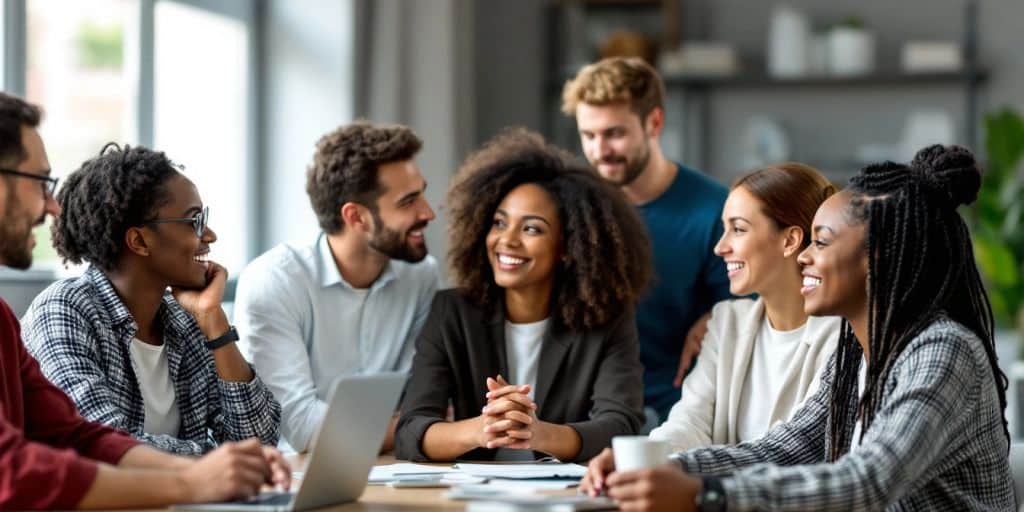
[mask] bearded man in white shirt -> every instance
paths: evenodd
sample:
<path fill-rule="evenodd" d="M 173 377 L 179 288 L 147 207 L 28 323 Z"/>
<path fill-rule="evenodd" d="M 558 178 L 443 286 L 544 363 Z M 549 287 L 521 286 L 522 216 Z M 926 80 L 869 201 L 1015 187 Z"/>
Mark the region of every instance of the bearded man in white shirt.
<path fill-rule="evenodd" d="M 236 296 L 235 317 L 237 328 L 249 341 L 246 353 L 282 406 L 281 436 L 297 451 L 306 451 L 325 414 L 329 384 L 338 376 L 410 370 L 416 337 L 425 320 L 440 281 L 436 261 L 427 254 L 423 230 L 435 216 L 423 193 L 427 185 L 414 160 L 423 143 L 406 125 L 383 126 L 357 121 L 322 136 L 307 175 L 307 195 L 323 232 L 309 245 L 281 244 L 256 259 L 240 275 Z M 381 451 L 392 449 L 394 424 L 392 420 Z"/>

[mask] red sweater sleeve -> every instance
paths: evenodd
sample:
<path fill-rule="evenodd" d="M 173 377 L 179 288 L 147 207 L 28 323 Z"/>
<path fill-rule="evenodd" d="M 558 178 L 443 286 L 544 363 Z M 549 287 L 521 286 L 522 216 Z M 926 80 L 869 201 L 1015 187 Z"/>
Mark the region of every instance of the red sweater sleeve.
<path fill-rule="evenodd" d="M 0 510 L 52 509 L 73 509 L 86 493 L 97 472 L 96 462 L 80 456 L 72 449 L 59 449 L 40 443 L 27 440 L 19 429 L 4 418 L 0 420 Z"/>
<path fill-rule="evenodd" d="M 73 508 L 85 494 L 97 474 L 96 461 L 116 464 L 127 450 L 139 444 L 134 439 L 113 429 L 85 421 L 78 413 L 70 399 L 43 376 L 36 360 L 28 354 L 21 340 L 18 322 L 5 302 L 0 300 L 0 410 L 0 509 Z"/>

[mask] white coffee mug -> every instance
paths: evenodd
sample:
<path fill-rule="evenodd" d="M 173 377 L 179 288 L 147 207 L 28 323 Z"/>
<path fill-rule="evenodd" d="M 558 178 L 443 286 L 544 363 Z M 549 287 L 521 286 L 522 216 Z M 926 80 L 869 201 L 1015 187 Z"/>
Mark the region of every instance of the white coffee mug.
<path fill-rule="evenodd" d="M 629 471 L 653 467 L 666 463 L 671 452 L 670 445 L 665 441 L 651 439 L 646 436 L 617 436 L 612 439 L 612 447 L 616 471 Z"/>

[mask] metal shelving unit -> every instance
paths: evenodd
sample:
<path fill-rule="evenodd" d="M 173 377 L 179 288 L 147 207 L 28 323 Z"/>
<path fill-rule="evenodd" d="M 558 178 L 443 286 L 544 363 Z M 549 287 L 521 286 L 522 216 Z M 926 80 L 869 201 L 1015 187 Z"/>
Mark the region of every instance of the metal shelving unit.
<path fill-rule="evenodd" d="M 790 91 L 796 89 L 833 89 L 847 93 L 860 89 L 873 90 L 880 88 L 957 87 L 963 88 L 965 122 L 963 128 L 963 141 L 973 148 L 978 148 L 979 92 L 989 77 L 989 72 L 981 67 L 978 57 L 978 0 L 966 0 L 964 21 L 964 68 L 958 71 L 910 73 L 894 69 L 882 69 L 867 75 L 843 77 L 824 75 L 813 75 L 795 78 L 778 78 L 766 75 L 763 63 L 750 63 L 738 74 L 726 76 L 664 76 L 667 95 L 681 95 L 684 110 L 682 147 L 687 162 L 699 168 L 707 168 L 711 142 L 704 134 L 711 133 L 711 95 L 720 91 Z M 566 123 L 553 118 L 546 127 L 547 135 L 558 144 L 576 148 L 574 123 Z M 557 113 L 562 84 L 571 76 L 555 72 L 549 83 L 552 111 Z M 548 68 L 554 70 L 564 69 L 564 62 L 553 62 Z M 565 11 L 566 3 L 555 6 Z M 602 4 L 615 3 L 608 0 Z M 557 40 L 553 33 L 551 41 Z M 552 22 L 552 30 L 557 29 Z M 562 13 L 561 18 L 569 17 Z"/>

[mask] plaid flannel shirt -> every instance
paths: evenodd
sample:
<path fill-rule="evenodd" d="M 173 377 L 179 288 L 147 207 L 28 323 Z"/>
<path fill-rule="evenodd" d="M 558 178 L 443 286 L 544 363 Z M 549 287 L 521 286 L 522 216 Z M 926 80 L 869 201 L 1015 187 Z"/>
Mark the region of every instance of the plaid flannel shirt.
<path fill-rule="evenodd" d="M 729 510 L 926 510 L 931 511 L 990 510 L 1016 510 L 1008 457 L 1008 441 L 1004 432 L 1003 416 L 989 363 L 981 340 L 963 325 L 942 317 L 913 339 L 898 357 L 884 386 L 884 398 L 860 444 L 834 463 L 827 463 L 828 437 L 828 407 L 835 364 L 834 356 L 824 372 L 820 389 L 790 420 L 771 429 L 761 439 L 733 446 L 715 446 L 686 451 L 673 456 L 687 473 L 721 475 Z M 856 422 L 856 394 L 845 414 L 844 429 L 850 438 Z"/>
<path fill-rule="evenodd" d="M 144 404 L 128 350 L 138 327 L 106 276 L 91 266 L 82 277 L 63 280 L 53 284 L 34 300 L 22 321 L 22 334 L 28 349 L 38 360 L 45 375 L 72 398 L 84 418 L 120 429 L 157 448 L 177 454 L 199 455 L 214 449 L 220 442 L 257 437 L 265 444 L 274 445 L 278 442 L 281 407 L 257 375 L 248 382 L 231 382 L 218 379 L 212 356 L 204 345 L 205 338 L 193 318 L 166 292 L 156 320 L 162 322 L 169 367 L 181 416 L 181 424 L 178 437 L 144 433 Z"/>

